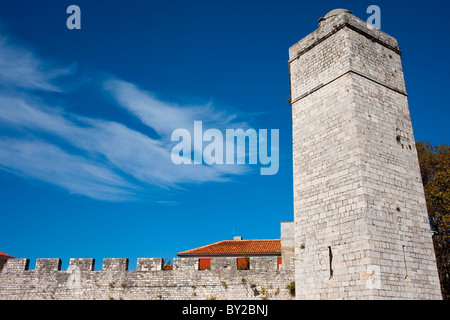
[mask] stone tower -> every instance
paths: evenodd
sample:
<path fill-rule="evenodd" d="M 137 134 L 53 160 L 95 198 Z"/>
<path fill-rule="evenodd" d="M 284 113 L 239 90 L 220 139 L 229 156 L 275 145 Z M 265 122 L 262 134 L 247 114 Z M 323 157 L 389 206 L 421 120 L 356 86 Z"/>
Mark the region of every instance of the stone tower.
<path fill-rule="evenodd" d="M 423 189 L 407 99 L 401 61 L 401 53 L 395 39 L 354 16 L 348 10 L 336 9 L 320 19 L 319 28 L 289 49 L 289 63 L 293 128 L 295 256 L 296 299 L 441 299 L 440 287 Z"/>

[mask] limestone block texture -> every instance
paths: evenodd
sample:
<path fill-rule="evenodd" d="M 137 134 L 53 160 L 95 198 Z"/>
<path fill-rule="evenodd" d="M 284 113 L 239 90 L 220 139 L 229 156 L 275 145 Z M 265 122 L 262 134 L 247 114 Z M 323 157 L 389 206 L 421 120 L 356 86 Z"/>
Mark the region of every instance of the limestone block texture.
<path fill-rule="evenodd" d="M 295 254 L 294 261 L 297 299 L 441 299 L 440 287 L 423 189 L 410 116 L 401 61 L 401 54 L 396 39 L 372 27 L 345 10 L 337 14 L 321 20 L 319 28 L 289 49 L 289 62 L 293 131 Z"/>
<path fill-rule="evenodd" d="M 289 300 L 293 299 L 289 287 L 294 280 L 294 270 L 277 270 L 277 257 L 250 257 L 250 270 L 237 270 L 237 258 L 214 258 L 211 263 L 211 270 L 199 270 L 199 258 L 175 258 L 173 270 L 162 270 L 162 259 L 150 258 L 138 258 L 136 270 L 128 270 L 128 259 L 103 259 L 102 270 L 95 270 L 95 259 L 70 259 L 68 270 L 61 270 L 61 259 L 37 259 L 35 270 L 29 270 L 29 259 L 9 258 L 0 274 L 0 300 Z"/>

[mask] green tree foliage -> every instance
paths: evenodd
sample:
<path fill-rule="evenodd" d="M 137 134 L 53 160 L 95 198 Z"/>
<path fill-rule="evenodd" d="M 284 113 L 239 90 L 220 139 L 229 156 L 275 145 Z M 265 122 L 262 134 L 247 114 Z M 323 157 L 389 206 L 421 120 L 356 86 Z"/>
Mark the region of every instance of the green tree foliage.
<path fill-rule="evenodd" d="M 421 173 L 425 194 L 429 218 L 431 227 L 434 232 L 433 240 L 440 280 L 443 299 L 450 300 L 450 147 L 446 144 L 432 146 L 428 141 L 416 143 L 418 154 Z"/>

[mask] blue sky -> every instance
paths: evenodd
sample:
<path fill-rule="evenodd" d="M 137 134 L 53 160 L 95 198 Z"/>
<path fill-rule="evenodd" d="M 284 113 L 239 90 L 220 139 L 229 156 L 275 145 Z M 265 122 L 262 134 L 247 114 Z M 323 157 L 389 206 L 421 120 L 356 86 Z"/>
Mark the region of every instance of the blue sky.
<path fill-rule="evenodd" d="M 446 14 L 450 10 L 448 2 L 436 1 L 402 3 L 397 1 L 137 1 L 33 1 L 1 1 L 0 8 L 0 217 L 1 224 L 0 250 L 16 257 L 29 258 L 32 268 L 36 258 L 61 258 L 65 268 L 70 258 L 96 258 L 96 269 L 101 268 L 102 258 L 130 258 L 130 269 L 134 268 L 138 257 L 175 257 L 177 252 L 233 237 L 233 232 L 247 239 L 280 238 L 280 222 L 293 220 L 291 113 L 286 100 L 289 96 L 288 48 L 317 28 L 317 19 L 336 8 L 347 8 L 364 21 L 368 18 L 367 7 L 373 3 L 381 7 L 381 29 L 399 40 L 415 138 L 437 144 L 449 142 L 448 123 L 449 26 Z M 233 128 L 279 129 L 279 173 L 271 176 L 259 175 L 259 165 L 175 166 L 170 160 L 170 134 L 176 127 L 192 125 L 194 120 L 202 120 L 207 126 L 220 129 Z M 76 3 L 81 9 L 81 30 L 69 30 L 66 26 L 66 7 Z"/>

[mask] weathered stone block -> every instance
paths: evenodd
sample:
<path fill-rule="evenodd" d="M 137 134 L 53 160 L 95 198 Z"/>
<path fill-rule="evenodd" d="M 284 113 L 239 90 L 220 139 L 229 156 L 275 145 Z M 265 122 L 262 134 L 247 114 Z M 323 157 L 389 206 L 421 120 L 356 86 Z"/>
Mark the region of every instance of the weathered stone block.
<path fill-rule="evenodd" d="M 103 263 L 102 270 L 107 271 L 126 271 L 128 270 L 128 266 L 129 260 L 126 258 L 105 258 L 104 260 L 103 258 Z"/>
<path fill-rule="evenodd" d="M 39 272 L 48 272 L 57 271 L 61 270 L 61 259 L 56 258 L 54 259 L 48 259 L 38 258 L 36 262 L 36 265 L 35 270 Z"/>
<path fill-rule="evenodd" d="M 71 258 L 69 264 L 69 268 L 73 268 L 77 267 L 78 268 L 82 271 L 94 271 L 95 259 L 89 258 Z"/>
<path fill-rule="evenodd" d="M 163 259 L 161 258 L 138 258 L 137 261 L 137 266 L 136 270 L 139 271 L 151 271 L 162 270 L 163 263 Z"/>

